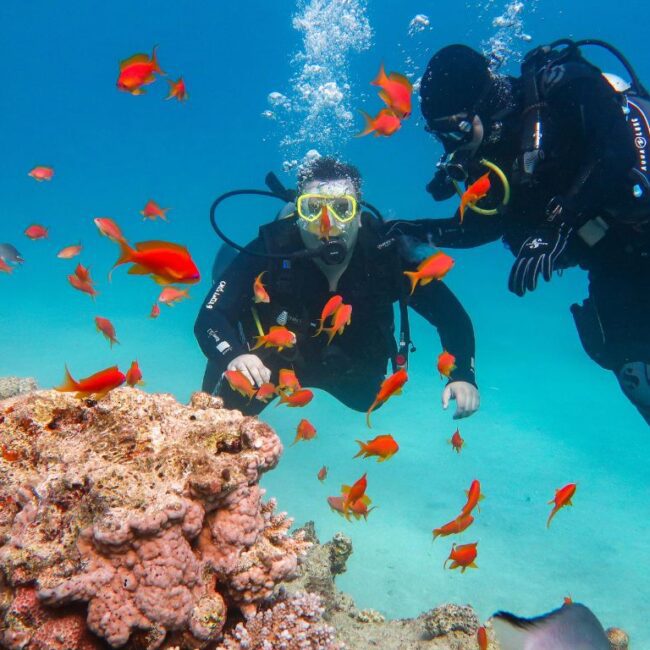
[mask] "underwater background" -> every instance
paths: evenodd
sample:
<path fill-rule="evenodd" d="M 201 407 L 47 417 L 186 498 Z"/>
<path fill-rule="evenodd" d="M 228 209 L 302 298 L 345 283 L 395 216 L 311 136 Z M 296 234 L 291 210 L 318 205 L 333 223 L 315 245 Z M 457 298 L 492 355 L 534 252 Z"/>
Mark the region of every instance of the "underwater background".
<path fill-rule="evenodd" d="M 365 197 L 389 218 L 449 217 L 457 202 L 434 204 L 424 190 L 442 150 L 424 130 L 417 109 L 394 138 L 352 138 L 362 125 L 357 109 L 373 110 L 381 106 L 370 83 L 382 63 L 417 80 L 430 55 L 445 44 L 460 42 L 492 51 L 505 60 L 501 71 L 516 73 L 522 51 L 563 36 L 604 38 L 623 50 L 643 80 L 650 84 L 650 59 L 646 42 L 650 8 L 644 1 L 562 1 L 360 0 L 180 3 L 171 0 L 56 3 L 34 0 L 27 4 L 5 1 L 0 7 L 1 114 L 0 241 L 15 244 L 26 260 L 12 275 L 0 274 L 0 375 L 34 376 L 43 388 L 60 384 L 66 363 L 75 378 L 116 363 L 123 369 L 137 357 L 149 392 L 169 392 L 184 401 L 200 387 L 205 361 L 192 334 L 195 315 L 210 286 L 211 263 L 220 245 L 207 220 L 210 204 L 218 194 L 234 188 L 262 188 L 265 174 L 274 169 L 288 186 L 295 181 L 295 166 L 309 150 L 338 155 L 361 167 Z M 416 315 L 411 316 L 416 353 L 411 356 L 407 389 L 374 415 L 372 435 L 393 433 L 401 451 L 387 463 L 353 460 L 356 438 L 369 439 L 363 415 L 349 411 L 322 392 L 301 412 L 272 406 L 262 414 L 289 445 L 299 418 L 308 417 L 319 430 L 316 440 L 287 448 L 279 467 L 265 477 L 264 486 L 299 523 L 312 519 L 322 540 L 341 529 L 352 537 L 355 551 L 338 585 L 353 595 L 359 607 L 372 607 L 391 617 L 413 616 L 442 602 L 471 603 L 483 619 L 499 608 L 531 616 L 558 607 L 565 595 L 590 606 L 604 624 L 626 628 L 635 648 L 650 648 L 650 628 L 644 608 L 650 577 L 650 440 L 647 426 L 621 393 L 613 375 L 591 362 L 581 348 L 568 307 L 586 296 L 586 273 L 573 269 L 520 300 L 506 290 L 512 256 L 498 243 L 477 249 L 452 251 L 457 264 L 446 279 L 472 317 L 477 337 L 477 375 L 482 401 L 480 412 L 459 424 L 467 445 L 458 456 L 447 443 L 457 424 L 440 407 L 441 382 L 434 365 L 441 346 L 435 332 Z M 117 257 L 117 246 L 97 233 L 93 217 L 114 217 L 130 242 L 158 238 L 187 244 L 204 277 L 190 292 L 191 299 L 148 319 L 160 287 L 118 268 L 109 284 L 106 274 Z M 479 478 L 487 498 L 463 542 L 479 541 L 478 570 L 462 574 L 442 570 L 451 544 L 443 538 L 431 543 L 431 530 L 452 519 L 472 479 Z M 168 86 L 162 78 L 137 97 L 116 91 L 118 62 L 136 52 L 149 52 L 156 43 L 161 66 L 174 80 L 182 73 L 190 96 L 188 102 L 164 101 Z M 244 244 L 281 206 L 270 199 L 241 199 L 226 206 L 221 215 L 225 232 Z M 367 521 L 348 523 L 329 509 L 325 498 L 366 471 L 375 510 Z M 91 267 L 99 294 L 95 302 L 70 287 L 66 279 L 79 261 Z M 576 507 L 561 511 L 548 531 L 545 525 L 555 488 L 577 481 Z M 143 222 L 139 212 L 150 197 L 169 210 L 169 222 Z M 93 324 L 95 315 L 112 319 L 121 344 L 110 348 Z M 26 174 L 34 165 L 53 165 L 56 174 L 50 183 L 36 183 Z M 49 239 L 30 242 L 22 232 L 34 222 L 49 228 Z M 55 256 L 62 247 L 79 242 L 85 247 L 79 259 L 61 260 Z M 621 74 L 612 58 L 587 50 L 593 61 Z M 322 464 L 331 469 L 324 485 L 315 478 Z"/>

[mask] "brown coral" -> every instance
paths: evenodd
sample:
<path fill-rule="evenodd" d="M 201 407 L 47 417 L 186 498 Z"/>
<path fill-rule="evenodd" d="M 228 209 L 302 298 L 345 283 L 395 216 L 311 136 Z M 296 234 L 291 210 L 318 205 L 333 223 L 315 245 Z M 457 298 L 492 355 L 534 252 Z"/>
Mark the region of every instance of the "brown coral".
<path fill-rule="evenodd" d="M 283 447 L 271 427 L 223 408 L 221 401 L 203 394 L 194 395 L 189 406 L 180 405 L 173 397 L 124 388 L 114 391 L 99 403 L 49 391 L 0 402 L 0 441 L 17 454 L 17 461 L 0 460 L 0 583 L 6 583 L 0 603 L 0 643 L 10 649 L 57 648 L 38 639 L 43 621 L 14 615 L 24 588 L 38 595 L 40 612 L 75 603 L 87 606 L 87 626 L 114 648 L 136 641 L 139 647 L 156 648 L 172 638 L 183 647 L 204 648 L 220 637 L 229 608 L 240 607 L 249 617 L 280 581 L 292 575 L 307 543 L 286 533 L 291 523 L 284 513 L 274 514 L 274 501 L 263 504 L 258 481 L 261 473 L 276 466 Z"/>

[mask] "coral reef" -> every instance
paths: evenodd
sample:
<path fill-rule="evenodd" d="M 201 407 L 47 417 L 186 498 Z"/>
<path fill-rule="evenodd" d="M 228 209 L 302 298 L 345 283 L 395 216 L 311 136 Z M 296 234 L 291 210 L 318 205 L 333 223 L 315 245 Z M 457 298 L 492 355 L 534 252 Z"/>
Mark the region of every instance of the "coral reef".
<path fill-rule="evenodd" d="M 31 378 L 25 378 L 10 376 L 5 377 L 0 377 L 0 400 L 6 399 L 12 397 L 37 390 L 37 384 L 35 379 Z"/>
<path fill-rule="evenodd" d="M 612 627 L 607 629 L 606 631 L 612 650 L 628 650 L 629 642 L 629 638 L 626 632 L 619 628 Z"/>
<path fill-rule="evenodd" d="M 437 637 L 447 635 L 451 632 L 460 631 L 469 634 L 475 634 L 480 624 L 480 620 L 471 607 L 448 604 L 442 607 L 439 607 L 423 615 L 425 628 L 428 634 L 432 637 Z"/>
<path fill-rule="evenodd" d="M 287 536 L 291 521 L 284 513 L 276 514 L 274 500 L 264 503 L 258 481 L 261 473 L 275 467 L 283 448 L 272 428 L 240 413 L 223 409 L 221 400 L 197 392 L 186 407 L 168 395 L 152 395 L 126 387 L 112 392 L 98 403 L 47 390 L 0 402 L 0 439 L 6 451 L 0 461 L 0 646 L 13 650 L 110 647 L 157 648 L 174 646 L 193 649 L 215 647 L 228 617 L 242 612 L 254 621 L 259 604 L 272 595 L 277 584 L 297 572 L 298 557 L 310 546 L 301 535 Z M 56 641 L 76 635 L 77 642 Z M 299 601 L 294 608 L 310 609 Z M 93 638 L 80 623 L 85 620 Z"/>

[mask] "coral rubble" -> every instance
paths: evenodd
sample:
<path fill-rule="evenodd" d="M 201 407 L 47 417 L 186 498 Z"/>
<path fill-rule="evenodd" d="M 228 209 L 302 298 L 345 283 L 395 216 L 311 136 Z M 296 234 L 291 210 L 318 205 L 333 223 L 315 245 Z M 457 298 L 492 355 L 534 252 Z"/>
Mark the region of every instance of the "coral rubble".
<path fill-rule="evenodd" d="M 37 389 L 37 384 L 34 378 L 24 378 L 12 376 L 7 376 L 5 377 L 0 377 L 0 400 L 31 392 Z"/>

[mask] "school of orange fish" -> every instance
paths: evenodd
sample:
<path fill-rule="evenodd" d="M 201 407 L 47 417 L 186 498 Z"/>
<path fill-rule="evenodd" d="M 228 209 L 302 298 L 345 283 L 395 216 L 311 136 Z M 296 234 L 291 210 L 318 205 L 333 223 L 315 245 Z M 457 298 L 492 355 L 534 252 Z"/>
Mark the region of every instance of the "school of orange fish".
<path fill-rule="evenodd" d="M 131 247 L 114 219 L 99 217 L 93 220 L 100 234 L 119 245 L 119 256 L 109 274 L 118 266 L 131 263 L 128 274 L 149 276 L 163 288 L 149 315 L 156 319 L 160 313 L 159 303 L 170 305 L 189 297 L 187 289 L 172 286 L 193 284 L 199 281 L 200 274 L 187 248 L 179 244 L 157 240 L 140 242 Z M 367 126 L 359 135 L 392 136 L 411 113 L 412 84 L 403 75 L 393 72 L 387 75 L 382 64 L 378 77 L 370 83 L 381 88 L 379 96 L 386 105 L 374 118 L 362 112 Z M 257 388 L 238 370 L 223 373 L 231 389 L 249 398 L 267 402 L 278 396 L 278 403 L 294 408 L 304 407 L 313 400 L 313 391 L 302 387 L 293 369 L 286 368 L 279 371 L 277 385 L 269 382 Z M 130 386 L 143 385 L 142 373 L 134 360 L 125 375 L 115 366 L 75 381 L 66 366 L 64 381 L 56 390 L 76 393 L 76 397 L 100 399 L 113 389 L 126 383 Z M 155 46 L 151 55 L 135 54 L 120 63 L 117 89 L 136 96 L 144 94 L 144 88 L 165 74 L 159 66 Z M 326 498 L 330 507 L 345 518 L 366 519 L 374 507 L 367 493 L 367 473 L 350 485 L 341 485 L 340 494 Z M 351 323 L 353 307 L 343 302 L 342 296 L 334 295 L 323 307 L 316 336 L 325 333 L 328 338 L 327 345 Z M 474 480 L 466 492 L 467 498 L 457 517 L 433 530 L 433 539 L 462 533 L 474 523 L 473 512 L 484 497 L 479 480 Z M 451 270 L 455 261 L 441 250 L 419 263 L 417 270 L 404 272 L 411 284 L 411 294 L 421 285 L 440 280 Z M 355 440 L 360 447 L 354 458 L 376 457 L 378 462 L 389 461 L 399 450 L 399 445 L 391 434 L 383 434 L 367 441 Z M 407 370 L 399 369 L 383 381 L 375 399 L 366 414 L 367 427 L 371 428 L 371 412 L 395 395 L 399 395 L 408 380 Z M 296 346 L 296 335 L 284 326 L 272 326 L 268 332 L 257 337 L 253 350 L 261 347 L 274 348 L 279 351 Z M 452 569 L 476 568 L 477 542 L 464 544 L 453 544 L 445 565 Z M 470 185 L 461 197 L 460 214 L 461 222 L 467 206 L 472 206 L 488 194 L 491 186 L 488 173 Z M 67 275 L 70 286 L 95 298 L 98 294 L 88 268 L 78 263 L 73 274 Z M 546 527 L 561 508 L 571 505 L 577 485 L 570 483 L 556 490 Z M 108 318 L 97 316 L 94 324 L 112 346 L 119 343 L 114 326 Z M 151 198 L 141 212 L 144 219 L 166 221 L 168 208 L 162 208 Z M 315 426 L 306 419 L 300 419 L 293 444 L 314 439 L 317 433 Z M 437 367 L 441 377 L 449 377 L 455 368 L 455 357 L 444 349 L 438 359 Z M 268 303 L 272 300 L 262 281 L 263 272 L 253 281 L 252 302 Z M 170 87 L 167 99 L 187 100 L 188 96 L 183 78 L 168 81 Z M 52 181 L 55 168 L 36 165 L 28 174 L 38 182 Z M 70 260 L 80 255 L 83 249 L 81 242 L 63 247 L 56 257 Z M 48 229 L 40 224 L 32 224 L 25 231 L 26 238 L 36 240 L 48 237 Z M 325 205 L 320 217 L 319 232 L 322 239 L 329 236 L 331 222 Z M 457 428 L 449 441 L 453 450 L 460 454 L 465 442 Z M 9 461 L 18 460 L 18 454 L 2 445 L 2 459 Z M 329 469 L 325 465 L 316 473 L 319 481 L 326 481 Z M 484 627 L 478 631 L 479 647 L 487 647 Z M 0 270 L 10 274 L 14 268 L 0 257 Z"/>

